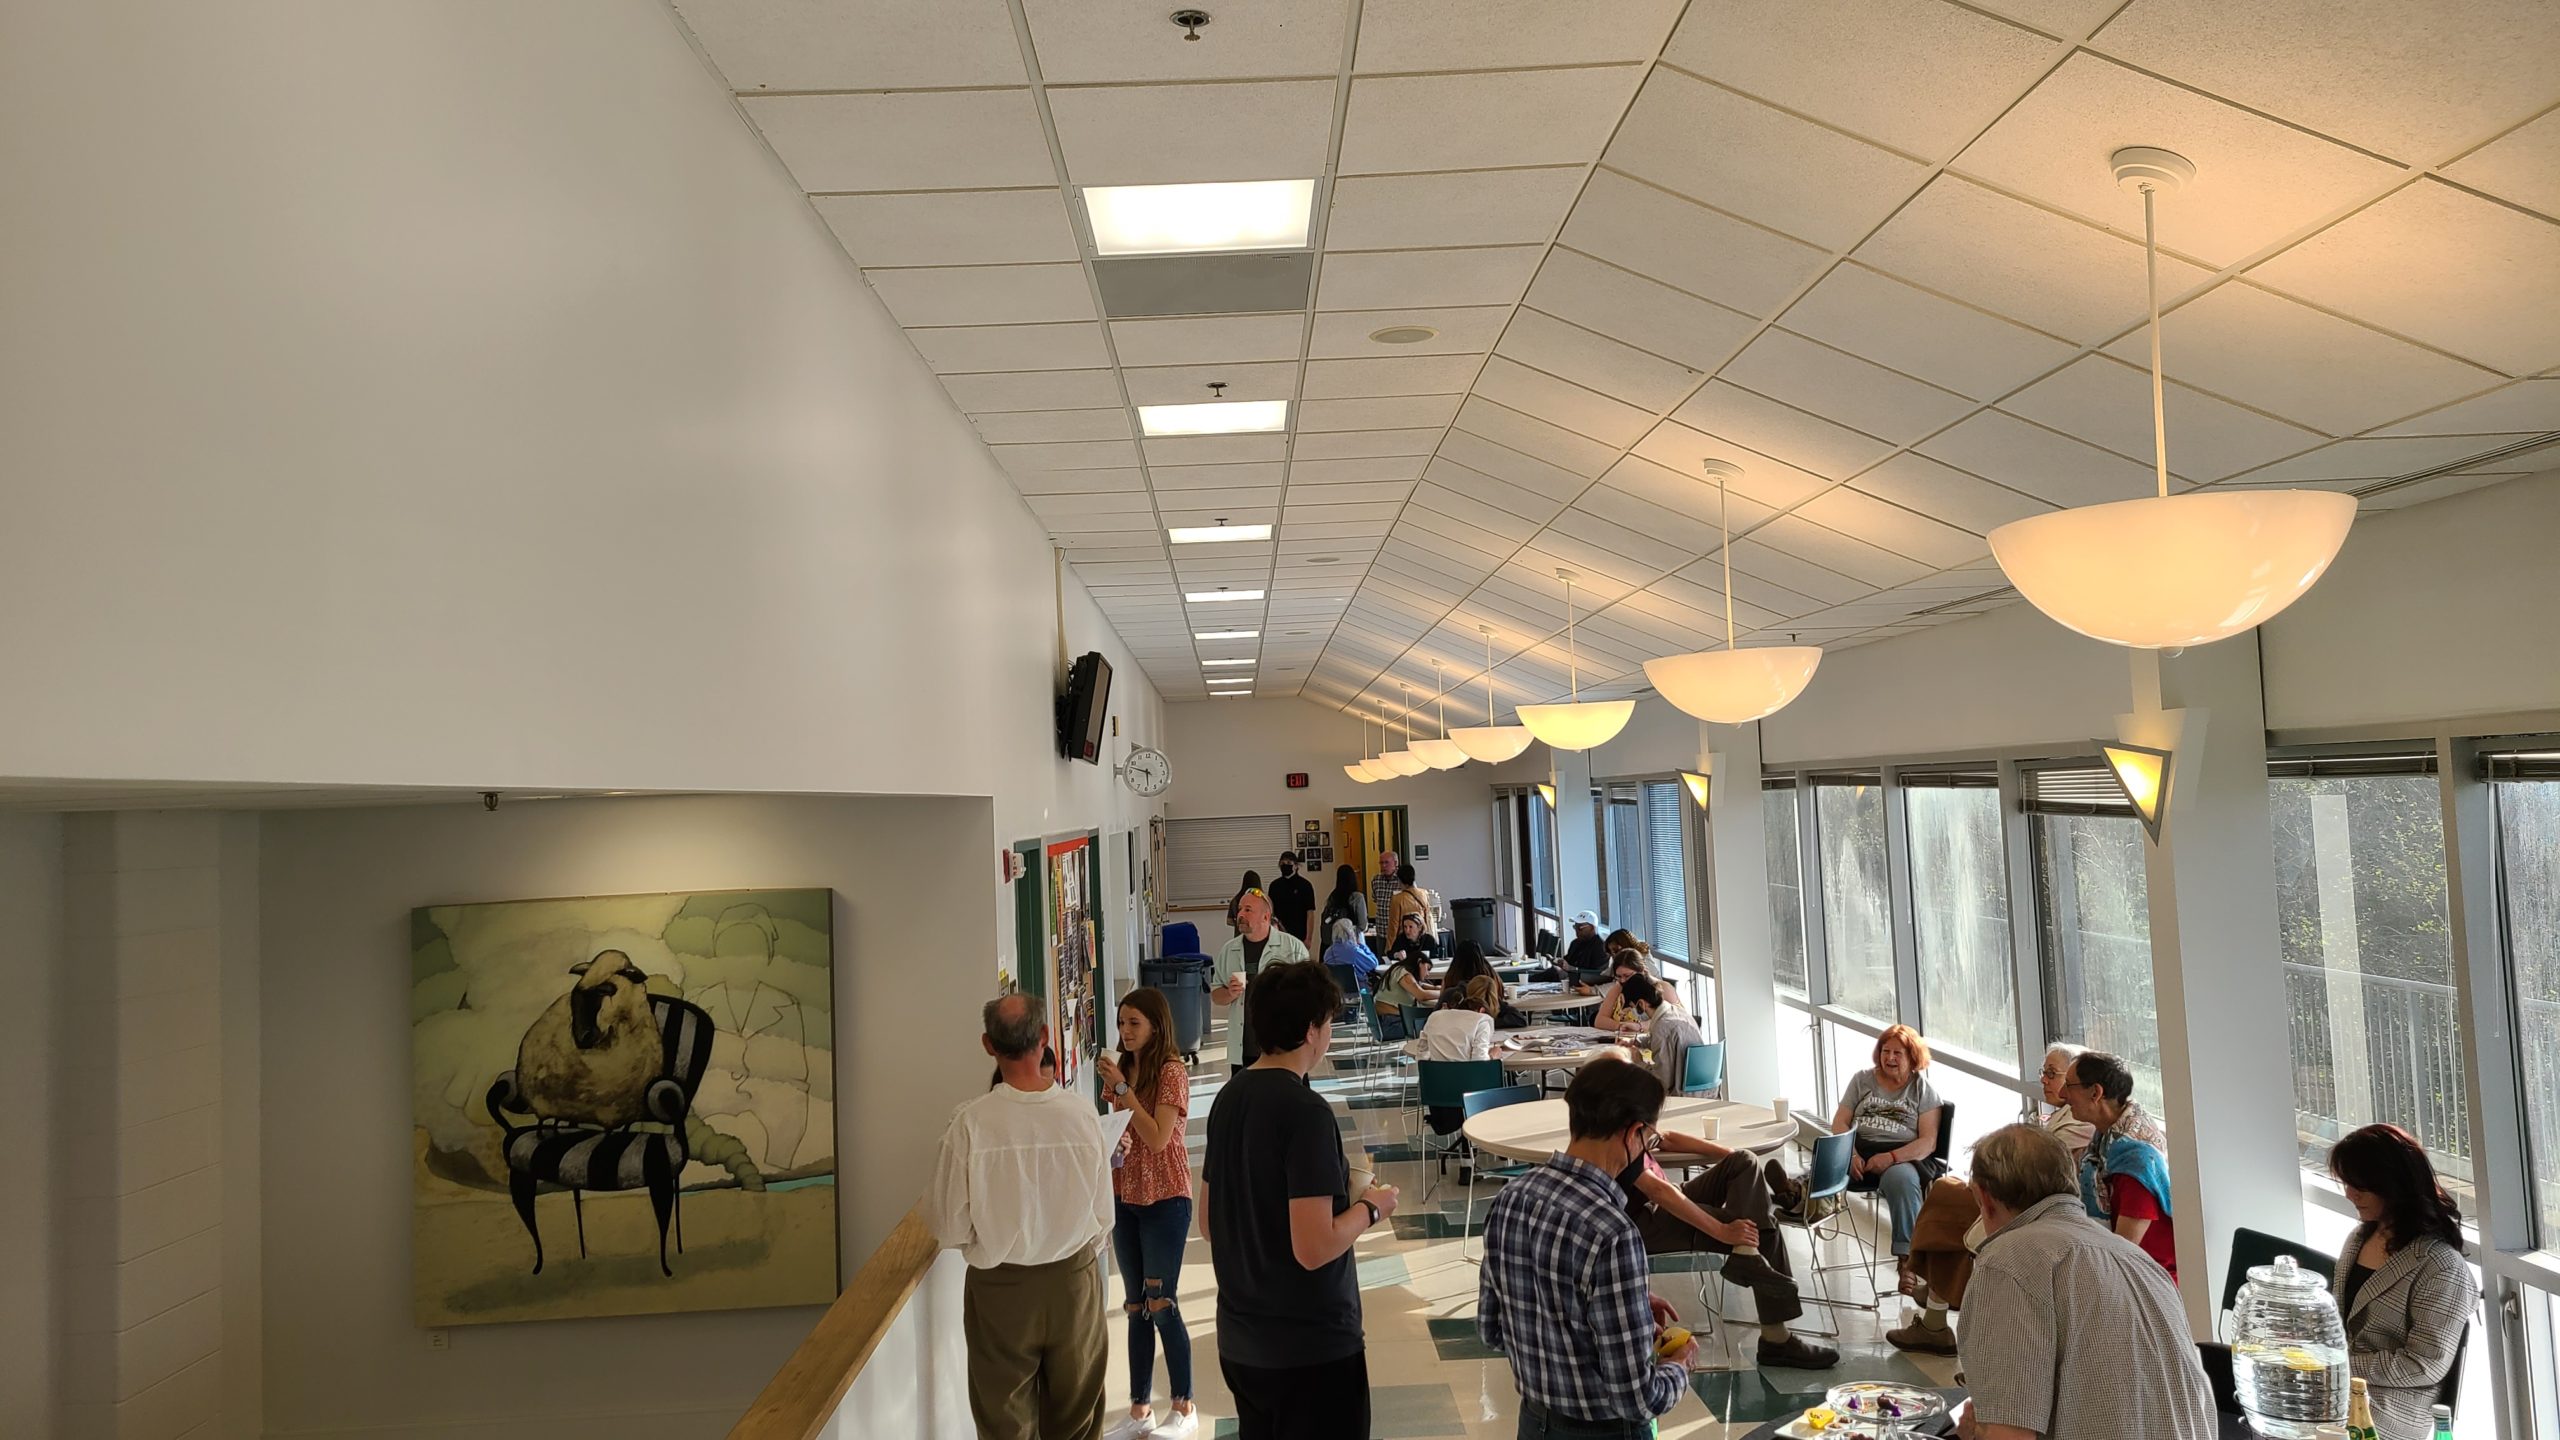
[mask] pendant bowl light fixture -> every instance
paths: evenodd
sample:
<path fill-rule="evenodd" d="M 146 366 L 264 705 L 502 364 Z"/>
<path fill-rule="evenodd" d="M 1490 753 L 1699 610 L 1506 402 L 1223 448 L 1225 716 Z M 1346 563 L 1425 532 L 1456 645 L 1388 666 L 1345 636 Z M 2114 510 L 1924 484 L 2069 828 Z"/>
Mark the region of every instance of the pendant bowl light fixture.
<path fill-rule="evenodd" d="M 1709 458 L 1701 466 L 1718 484 L 1725 595 L 1726 644 L 1723 650 L 1676 655 L 1645 661 L 1646 678 L 1665 699 L 1690 716 L 1713 723 L 1736 725 L 1760 720 L 1791 703 L 1809 683 L 1823 656 L 1819 647 L 1794 646 L 1741 649 L 1736 645 L 1730 546 L 1728 481 L 1742 473 L 1738 464 Z"/>
<path fill-rule="evenodd" d="M 1383 751 L 1378 755 L 1372 756 L 1362 763 L 1371 781 L 1382 781 L 1397 778 L 1399 773 L 1385 761 Z M 1387 720 L 1383 712 L 1377 718 L 1380 734 L 1380 747 L 1384 745 Z"/>
<path fill-rule="evenodd" d="M 1462 727 L 1448 733 L 1448 737 L 1470 756 L 1479 761 L 1499 764 L 1510 760 L 1523 753 L 1534 738 L 1525 725 L 1502 726 L 1495 723 L 1496 708 L 1493 684 L 1493 630 L 1481 624 L 1478 628 L 1486 643 L 1486 722 L 1483 726 Z"/>
<path fill-rule="evenodd" d="M 1445 716 L 1445 691 L 1441 686 L 1442 663 L 1436 660 L 1432 664 L 1438 696 L 1440 738 L 1413 742 L 1410 749 L 1434 771 L 1451 770 L 1465 765 L 1471 757 L 1449 736 Z"/>
<path fill-rule="evenodd" d="M 1409 687 L 1400 682 L 1399 687 L 1405 694 L 1403 729 L 1406 737 L 1406 747 L 1385 752 L 1378 759 L 1400 777 L 1408 777 L 1419 774 L 1430 767 L 1421 757 L 1413 752 L 1410 731 L 1410 700 Z"/>
<path fill-rule="evenodd" d="M 2333 561 L 2356 514 L 2356 500 L 2346 494 L 2306 490 L 2213 490 L 2171 496 L 2166 455 L 2164 388 L 2157 274 L 2156 201 L 2159 191 L 2176 189 L 2195 175 L 2193 163 L 2164 149 L 2130 147 L 2113 152 L 2110 165 L 2118 182 L 2143 198 L 2148 282 L 2156 496 L 2058 511 L 2002 525 L 1988 536 L 1992 552 L 2009 581 L 2044 614 L 2081 635 L 2133 648 L 2170 649 L 2222 640 L 2269 620 L 2305 593 Z"/>
<path fill-rule="evenodd" d="M 1631 719 L 1634 700 L 1580 702 L 1578 691 L 1578 658 L 1574 643 L 1571 589 L 1575 576 L 1571 570 L 1560 569 L 1555 572 L 1564 585 L 1570 702 L 1517 707 L 1517 718 L 1538 739 L 1559 750 L 1584 751 L 1604 743 L 1617 735 Z"/>
<path fill-rule="evenodd" d="M 1378 777 L 1370 772 L 1368 754 L 1368 727 L 1367 716 L 1359 716 L 1362 729 L 1361 748 L 1363 756 L 1360 760 L 1344 764 L 1343 769 L 1349 779 L 1363 785 L 1373 783 Z"/>

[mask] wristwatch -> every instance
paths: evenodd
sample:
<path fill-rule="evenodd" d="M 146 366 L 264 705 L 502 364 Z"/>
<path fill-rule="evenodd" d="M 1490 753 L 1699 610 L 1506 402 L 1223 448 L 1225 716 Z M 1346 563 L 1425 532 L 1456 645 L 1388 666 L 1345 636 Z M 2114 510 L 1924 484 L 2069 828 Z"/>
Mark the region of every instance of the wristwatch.
<path fill-rule="evenodd" d="M 1363 1196 L 1357 1202 L 1366 1208 L 1369 1213 L 1368 1225 L 1373 1226 L 1378 1223 L 1382 1217 L 1377 1205 Z"/>
<path fill-rule="evenodd" d="M 1114 1086 L 1111 1093 L 1115 1096 L 1127 1096 L 1131 1091 L 1131 1085 L 1124 1079 Z"/>

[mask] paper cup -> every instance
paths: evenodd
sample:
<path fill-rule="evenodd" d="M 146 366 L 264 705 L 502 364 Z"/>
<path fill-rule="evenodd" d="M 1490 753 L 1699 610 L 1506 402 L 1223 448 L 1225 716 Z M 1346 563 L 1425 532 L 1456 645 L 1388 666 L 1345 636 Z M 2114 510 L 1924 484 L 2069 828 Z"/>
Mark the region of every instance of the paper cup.
<path fill-rule="evenodd" d="M 1703 1117 L 1696 1123 L 1700 1124 L 1702 1137 L 1711 1141 L 1715 1140 L 1719 1137 L 1720 1121 L 1716 1116 Z"/>
<path fill-rule="evenodd" d="M 1775 1121 L 1782 1124 L 1791 1121 L 1790 1101 L 1782 1097 L 1774 1100 L 1772 1107 Z"/>

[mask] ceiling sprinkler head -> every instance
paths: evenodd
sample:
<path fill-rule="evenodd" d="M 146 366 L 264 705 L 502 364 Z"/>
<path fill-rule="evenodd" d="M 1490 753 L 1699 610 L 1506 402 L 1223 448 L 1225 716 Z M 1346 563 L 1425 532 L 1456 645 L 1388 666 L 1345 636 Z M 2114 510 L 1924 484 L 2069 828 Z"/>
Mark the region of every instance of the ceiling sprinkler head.
<path fill-rule="evenodd" d="M 1207 11 L 1195 8 L 1183 8 L 1170 13 L 1168 19 L 1175 25 L 1186 30 L 1184 38 L 1188 43 L 1200 40 L 1199 28 L 1210 23 L 1212 18 Z"/>

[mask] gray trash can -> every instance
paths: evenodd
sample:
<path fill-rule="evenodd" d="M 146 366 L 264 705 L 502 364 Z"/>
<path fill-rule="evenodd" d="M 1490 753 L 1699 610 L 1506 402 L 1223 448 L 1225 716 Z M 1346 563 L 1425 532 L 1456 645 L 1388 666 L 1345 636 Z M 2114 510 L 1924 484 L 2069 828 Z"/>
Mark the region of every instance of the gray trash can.
<path fill-rule="evenodd" d="M 1455 937 L 1459 941 L 1472 941 L 1488 954 L 1495 950 L 1495 924 L 1496 900 L 1486 897 L 1458 898 L 1451 902 Z"/>
<path fill-rule="evenodd" d="M 1207 1028 L 1210 1005 L 1207 983 L 1212 964 L 1204 957 L 1174 957 L 1143 960 L 1140 979 L 1145 986 L 1157 989 L 1166 996 L 1174 1021 L 1176 1047 L 1189 1061 L 1196 1063 L 1201 1039 Z"/>

